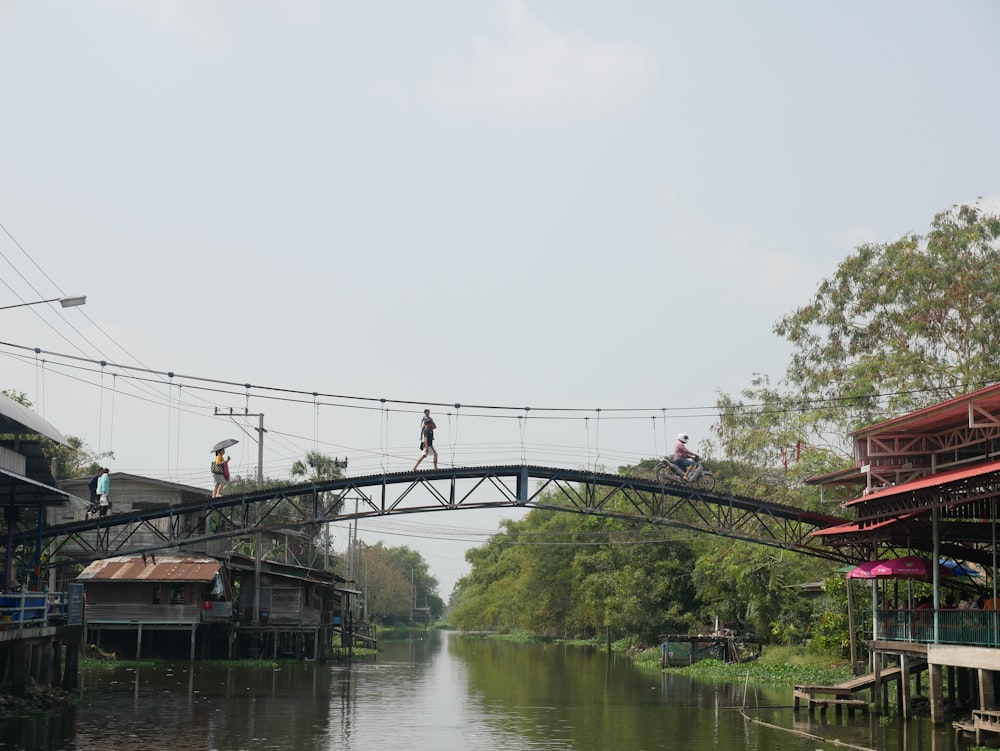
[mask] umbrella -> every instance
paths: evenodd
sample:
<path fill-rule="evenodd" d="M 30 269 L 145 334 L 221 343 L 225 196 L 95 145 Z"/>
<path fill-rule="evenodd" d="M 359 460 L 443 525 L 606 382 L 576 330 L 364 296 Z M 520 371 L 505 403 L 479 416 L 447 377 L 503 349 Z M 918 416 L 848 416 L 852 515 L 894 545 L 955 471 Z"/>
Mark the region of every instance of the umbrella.
<path fill-rule="evenodd" d="M 870 561 L 861 564 L 848 571 L 846 575 L 847 578 L 873 579 L 878 577 L 872 573 L 872 569 L 881 563 L 880 561 Z"/>
<path fill-rule="evenodd" d="M 960 562 L 952 560 L 940 559 L 941 565 L 949 569 L 952 576 L 974 578 L 980 576 L 981 572 L 974 567 L 964 562 Z"/>
<path fill-rule="evenodd" d="M 931 559 L 915 556 L 907 556 L 900 558 L 888 560 L 871 570 L 878 576 L 886 576 L 892 578 L 910 578 L 931 579 L 933 575 L 933 563 Z M 952 571 L 946 567 L 938 564 L 938 576 L 947 577 L 952 575 Z"/>
<path fill-rule="evenodd" d="M 929 579 L 933 576 L 932 567 L 932 560 L 916 556 L 907 556 L 901 558 L 891 559 L 883 561 L 870 561 L 861 564 L 847 573 L 847 578 L 875 579 L 884 578 L 908 578 Z M 939 576 L 946 577 L 954 575 L 952 570 L 943 565 L 939 565 Z"/>
<path fill-rule="evenodd" d="M 236 439 L 228 438 L 230 439 L 225 439 L 218 442 L 213 446 L 211 452 L 214 453 L 237 444 L 240 442 Z"/>

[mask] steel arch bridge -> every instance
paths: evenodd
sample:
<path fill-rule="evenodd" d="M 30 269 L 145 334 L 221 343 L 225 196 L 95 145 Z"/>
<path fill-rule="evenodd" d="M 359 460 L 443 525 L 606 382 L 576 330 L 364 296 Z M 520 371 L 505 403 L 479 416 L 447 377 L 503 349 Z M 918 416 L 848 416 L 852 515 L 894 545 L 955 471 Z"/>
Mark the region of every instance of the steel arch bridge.
<path fill-rule="evenodd" d="M 304 483 L 112 515 L 106 517 L 49 526 L 16 535 L 14 542 L 39 551 L 50 541 L 55 541 L 47 567 L 58 565 L 56 554 L 70 539 L 77 546 L 73 561 L 84 562 L 117 555 L 148 553 L 255 533 L 360 519 L 462 509 L 535 508 L 584 514 L 689 530 L 772 546 L 840 562 L 850 562 L 846 554 L 825 546 L 810 532 L 839 523 L 844 519 L 771 502 L 639 477 L 529 465 L 502 465 L 409 471 Z M 286 517 L 290 506 L 299 517 L 290 520 Z"/>

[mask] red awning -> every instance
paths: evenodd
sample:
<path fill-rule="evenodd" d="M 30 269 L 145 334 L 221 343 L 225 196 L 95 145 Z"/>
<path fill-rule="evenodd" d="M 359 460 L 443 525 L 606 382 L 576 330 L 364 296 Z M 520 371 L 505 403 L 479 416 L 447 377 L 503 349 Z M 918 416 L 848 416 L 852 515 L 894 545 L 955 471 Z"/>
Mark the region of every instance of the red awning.
<path fill-rule="evenodd" d="M 913 492 L 937 486 L 941 486 L 966 479 L 996 472 L 1000 472 L 1000 461 L 996 461 L 985 464 L 981 464 L 974 467 L 931 474 L 912 481 L 880 490 L 842 504 L 845 507 L 856 506 L 870 501 L 904 493 Z"/>
<path fill-rule="evenodd" d="M 813 531 L 808 534 L 811 536 L 831 536 L 864 532 L 868 532 L 889 526 L 909 519 L 917 515 L 922 512 L 912 512 L 874 522 L 857 521 Z"/>

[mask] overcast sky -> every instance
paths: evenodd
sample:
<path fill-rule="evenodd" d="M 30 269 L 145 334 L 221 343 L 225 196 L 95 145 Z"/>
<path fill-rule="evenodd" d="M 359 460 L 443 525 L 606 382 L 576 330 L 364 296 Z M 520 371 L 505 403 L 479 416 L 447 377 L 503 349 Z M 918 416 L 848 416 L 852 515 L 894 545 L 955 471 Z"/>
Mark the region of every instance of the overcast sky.
<path fill-rule="evenodd" d="M 222 437 L 242 439 L 231 453 L 237 472 L 256 474 L 255 417 L 216 417 L 215 409 L 265 414 L 265 475 L 280 478 L 309 449 L 348 459 L 352 476 L 409 469 L 417 457 L 419 413 L 426 404 L 436 413 L 441 463 L 616 467 L 664 452 L 679 430 L 705 437 L 718 391 L 736 395 L 758 372 L 781 378 L 790 349 L 770 332 L 775 321 L 806 301 L 857 244 L 926 232 L 935 213 L 981 197 L 984 206 L 1000 207 L 999 3 L 991 2 L 765 2 L 430 0 L 423 2 L 39 2 L 0 1 L 0 306 L 83 293 L 88 305 L 67 310 L 40 306 L 0 311 L 0 387 L 24 392 L 59 430 L 115 455 L 110 468 L 209 488 L 209 447 Z M 465 566 L 462 552 L 517 514 L 467 511 L 364 524 L 361 538 L 416 548 L 426 557 L 446 599 Z"/>

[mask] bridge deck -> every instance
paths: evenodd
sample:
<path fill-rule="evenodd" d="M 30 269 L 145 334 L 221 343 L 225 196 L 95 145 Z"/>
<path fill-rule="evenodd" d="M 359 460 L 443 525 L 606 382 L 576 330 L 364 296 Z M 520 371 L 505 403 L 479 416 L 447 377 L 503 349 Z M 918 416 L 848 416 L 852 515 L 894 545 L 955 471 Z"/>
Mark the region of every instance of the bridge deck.
<path fill-rule="evenodd" d="M 529 465 L 501 465 L 409 471 L 295 484 L 247 493 L 121 513 L 44 527 L 40 534 L 42 544 L 55 537 L 88 540 L 94 531 L 93 559 L 124 553 L 148 552 L 255 532 L 398 514 L 481 508 L 534 508 L 581 513 L 682 528 L 790 549 L 835 561 L 846 561 L 844 555 L 823 545 L 809 533 L 844 520 L 782 504 L 641 477 Z M 133 531 L 144 524 L 163 537 L 162 544 L 140 548 L 128 547 Z M 272 512 L 283 503 L 295 507 L 298 520 L 280 519 Z M 38 530 L 17 534 L 15 542 L 34 548 Z M 206 534 L 210 518 L 226 531 Z"/>

